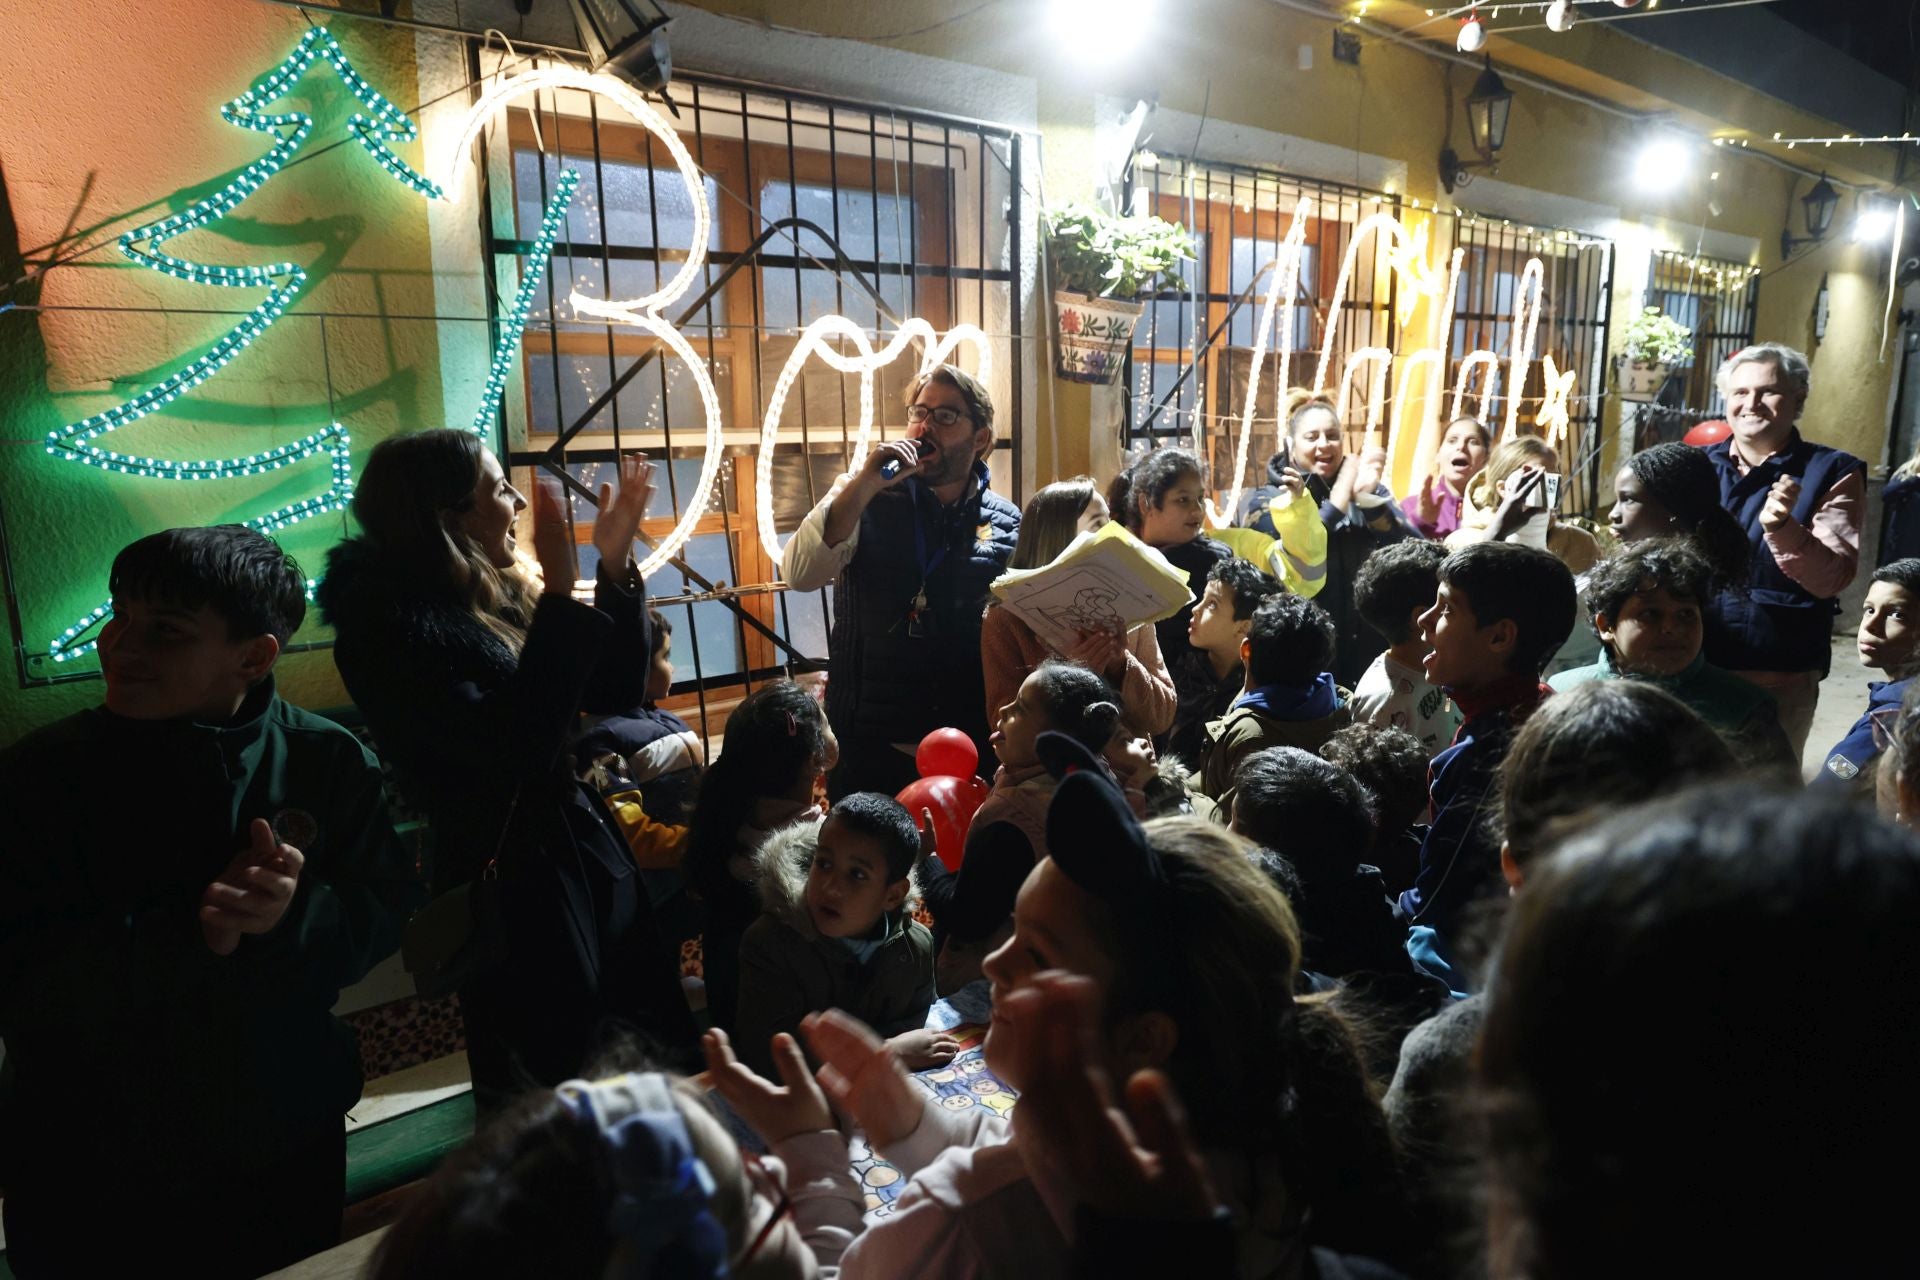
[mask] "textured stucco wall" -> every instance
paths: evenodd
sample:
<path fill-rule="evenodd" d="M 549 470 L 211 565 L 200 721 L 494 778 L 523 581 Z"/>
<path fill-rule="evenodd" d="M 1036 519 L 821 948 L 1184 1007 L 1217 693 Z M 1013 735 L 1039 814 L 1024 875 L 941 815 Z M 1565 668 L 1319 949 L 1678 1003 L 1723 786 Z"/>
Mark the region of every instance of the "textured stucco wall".
<path fill-rule="evenodd" d="M 299 12 L 246 0 L 13 0 L 7 14 L 8 69 L 0 90 L 0 273 L 7 281 L 84 245 L 97 246 L 8 298 L 49 308 L 0 314 L 0 482 L 17 604 L 30 654 L 102 599 L 111 554 L 128 540 L 171 525 L 240 519 L 325 489 L 328 460 L 316 457 L 268 476 L 204 483 L 121 477 L 50 458 L 41 447 L 46 431 L 129 399 L 203 351 L 238 321 L 234 316 L 192 314 L 190 308 L 250 309 L 266 290 L 205 288 L 134 266 L 113 247 L 120 232 L 183 207 L 268 150 L 269 139 L 223 122 L 218 107 L 282 61 L 308 27 Z M 230 264 L 301 263 L 310 281 L 292 310 L 218 376 L 164 410 L 96 442 L 106 448 L 172 458 L 230 457 L 280 445 L 339 419 L 353 432 L 356 463 L 376 440 L 399 429 L 441 423 L 442 408 L 425 199 L 388 177 L 344 129 L 356 104 L 326 63 L 317 61 L 284 101 L 317 121 L 301 157 L 222 220 L 169 245 L 181 258 Z M 356 68 L 403 110 L 418 101 L 413 36 L 343 19 L 333 29 Z M 99 698 L 97 680 L 21 689 L 11 662 L 0 680 L 0 743 Z M 289 655 L 281 665 L 281 686 L 294 700 L 317 707 L 345 701 L 328 652 Z M 284 542 L 315 576 L 346 518 L 335 513 L 286 530 Z M 417 142 L 398 149 L 417 168 L 423 163 Z M 167 314 L 61 308 L 167 308 Z M 53 674 L 50 664 L 32 662 L 32 675 Z M 325 634 L 310 622 L 298 640 Z"/>

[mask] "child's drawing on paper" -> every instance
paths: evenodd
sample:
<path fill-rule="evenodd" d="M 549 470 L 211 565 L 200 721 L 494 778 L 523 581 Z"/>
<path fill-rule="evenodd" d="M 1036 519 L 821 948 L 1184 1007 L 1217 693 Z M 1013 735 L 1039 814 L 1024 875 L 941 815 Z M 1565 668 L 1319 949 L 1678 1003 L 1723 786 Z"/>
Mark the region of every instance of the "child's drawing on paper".
<path fill-rule="evenodd" d="M 1060 627 L 1078 632 L 1125 631 L 1126 622 L 1113 606 L 1119 598 L 1118 592 L 1101 582 L 1075 589 L 1073 582 L 1059 584 L 1054 590 L 1064 593 L 1070 589 L 1073 593 L 1070 602 L 1041 605 L 1040 612 Z"/>

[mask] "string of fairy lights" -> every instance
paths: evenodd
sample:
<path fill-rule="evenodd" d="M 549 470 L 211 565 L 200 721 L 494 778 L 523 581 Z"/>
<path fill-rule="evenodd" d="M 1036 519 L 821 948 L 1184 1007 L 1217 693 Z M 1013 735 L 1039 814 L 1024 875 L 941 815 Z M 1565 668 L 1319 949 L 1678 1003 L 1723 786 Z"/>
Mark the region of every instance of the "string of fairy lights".
<path fill-rule="evenodd" d="M 538 295 L 543 286 L 555 244 L 566 223 L 572 199 L 581 179 L 576 169 L 561 170 L 523 270 L 521 284 L 507 312 L 500 318 L 494 351 L 472 432 L 483 436 L 493 430 L 514 359 L 519 354 L 522 335 Z"/>
<path fill-rule="evenodd" d="M 1920 137 L 1911 133 L 1862 136 L 1848 133 L 1832 137 L 1817 136 L 1788 138 L 1776 131 L 1769 141 L 1778 144 L 1782 144 L 1789 150 L 1802 146 L 1817 145 L 1828 148 L 1840 143 L 1861 146 L 1872 144 L 1907 145 L 1920 145 Z M 1750 140 L 1742 138 L 1717 137 L 1713 139 L 1714 146 L 1735 146 L 1746 149 Z"/>

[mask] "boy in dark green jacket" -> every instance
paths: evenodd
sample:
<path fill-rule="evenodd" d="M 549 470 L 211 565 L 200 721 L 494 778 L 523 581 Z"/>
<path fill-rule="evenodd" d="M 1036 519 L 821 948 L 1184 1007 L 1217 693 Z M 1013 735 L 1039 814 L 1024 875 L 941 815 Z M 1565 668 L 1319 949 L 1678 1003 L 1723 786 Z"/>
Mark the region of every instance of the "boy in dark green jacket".
<path fill-rule="evenodd" d="M 42 728 L 0 754 L 0 1037 L 0 1169 L 9 1265 L 16 1275 L 133 1274 L 174 1265 L 200 1276 L 256 1276 L 337 1242 L 345 1179 L 344 1112 L 359 1099 L 362 1081 L 355 1035 L 328 1012 L 342 990 L 397 947 L 401 925 L 425 891 L 387 816 L 376 762 L 347 731 L 278 699 L 271 668 L 306 611 L 300 567 L 265 536 L 239 526 L 172 530 L 133 542 L 116 557 L 110 579 L 114 609 L 100 636 L 105 703 Z"/>

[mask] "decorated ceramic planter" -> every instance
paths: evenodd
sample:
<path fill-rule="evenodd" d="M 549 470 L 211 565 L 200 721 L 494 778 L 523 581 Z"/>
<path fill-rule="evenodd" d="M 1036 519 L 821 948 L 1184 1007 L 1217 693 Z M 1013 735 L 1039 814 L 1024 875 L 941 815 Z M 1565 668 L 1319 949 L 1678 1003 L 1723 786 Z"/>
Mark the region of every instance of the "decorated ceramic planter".
<path fill-rule="evenodd" d="M 1136 325 L 1145 304 L 1062 291 L 1056 293 L 1056 367 L 1059 376 L 1065 380 L 1108 386 L 1118 379 Z"/>
<path fill-rule="evenodd" d="M 1648 403 L 1654 401 L 1672 373 L 1671 364 L 1621 360 L 1616 366 L 1618 394 L 1622 400 L 1631 403 Z"/>

